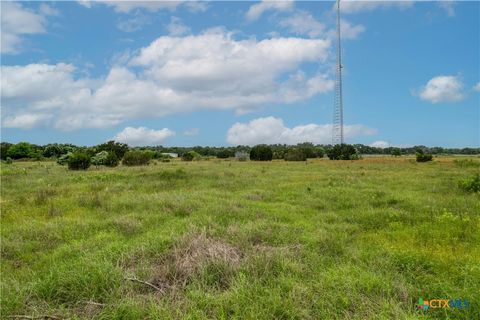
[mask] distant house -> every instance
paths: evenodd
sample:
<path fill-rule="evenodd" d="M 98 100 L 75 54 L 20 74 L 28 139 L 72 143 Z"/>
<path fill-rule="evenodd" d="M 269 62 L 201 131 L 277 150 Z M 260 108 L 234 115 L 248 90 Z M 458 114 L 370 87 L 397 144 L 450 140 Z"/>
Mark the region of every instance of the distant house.
<path fill-rule="evenodd" d="M 162 155 L 169 156 L 173 158 L 177 158 L 178 156 L 178 154 L 176 153 L 161 153 Z"/>

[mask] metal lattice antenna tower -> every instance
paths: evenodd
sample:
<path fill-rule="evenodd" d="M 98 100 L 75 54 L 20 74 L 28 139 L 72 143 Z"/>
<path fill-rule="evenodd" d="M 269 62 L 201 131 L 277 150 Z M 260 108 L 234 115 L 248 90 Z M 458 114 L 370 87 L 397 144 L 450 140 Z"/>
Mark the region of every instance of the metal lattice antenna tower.
<path fill-rule="evenodd" d="M 336 34 L 337 38 L 336 57 L 335 84 L 334 103 L 333 124 L 332 141 L 333 145 L 340 144 L 344 144 L 343 119 L 343 108 L 342 85 L 342 74 L 341 51 L 341 41 L 340 18 L 340 0 L 337 0 L 337 23 Z"/>

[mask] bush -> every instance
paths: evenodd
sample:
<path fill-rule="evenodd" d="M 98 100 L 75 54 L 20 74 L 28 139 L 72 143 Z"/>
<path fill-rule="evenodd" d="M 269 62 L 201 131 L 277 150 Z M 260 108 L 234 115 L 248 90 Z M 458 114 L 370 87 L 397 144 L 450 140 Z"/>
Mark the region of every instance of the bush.
<path fill-rule="evenodd" d="M 356 160 L 360 159 L 360 157 L 357 152 L 357 151 L 353 145 L 345 144 L 338 144 L 334 146 L 332 146 L 334 147 L 327 151 L 327 155 L 330 160 Z"/>
<path fill-rule="evenodd" d="M 12 164 L 13 162 L 11 158 L 9 157 L 8 156 L 5 160 L 5 163 L 8 164 Z"/>
<path fill-rule="evenodd" d="M 182 160 L 185 161 L 199 160 L 201 157 L 202 156 L 198 153 L 194 151 L 187 151 L 189 152 L 185 152 L 182 156 Z"/>
<path fill-rule="evenodd" d="M 146 149 L 148 150 L 142 150 L 142 152 L 143 152 L 151 159 L 155 159 L 157 156 L 157 151 L 150 150 Z"/>
<path fill-rule="evenodd" d="M 426 154 L 418 152 L 416 154 L 416 161 L 419 162 L 425 162 L 432 161 L 433 157 L 431 154 Z"/>
<path fill-rule="evenodd" d="M 112 152 L 108 152 L 108 154 L 105 160 L 104 165 L 110 167 L 114 167 L 118 166 L 119 162 L 119 160 L 116 154 L 117 153 Z"/>
<path fill-rule="evenodd" d="M 323 158 L 325 154 L 325 149 L 319 146 L 318 146 L 314 148 L 314 150 L 316 157 L 321 158 Z"/>
<path fill-rule="evenodd" d="M 233 155 L 235 154 L 231 151 L 226 149 L 225 150 L 221 150 L 216 154 L 217 158 L 225 159 L 231 157 L 235 156 Z"/>
<path fill-rule="evenodd" d="M 256 145 L 251 149 L 250 154 L 250 160 L 261 161 L 271 161 L 273 157 L 273 152 L 270 146 L 266 145 Z"/>
<path fill-rule="evenodd" d="M 105 165 L 106 160 L 109 154 L 109 152 L 105 151 L 101 151 L 91 158 L 91 163 L 96 166 L 103 165 Z"/>
<path fill-rule="evenodd" d="M 72 154 L 68 159 L 68 168 L 71 170 L 85 170 L 89 168 L 91 163 L 91 158 L 86 153 L 80 152 L 79 152 Z"/>
<path fill-rule="evenodd" d="M 301 143 L 296 145 L 298 146 L 292 149 L 300 149 L 306 157 L 307 158 L 315 158 L 317 157 L 314 146 L 312 143 Z M 293 150 L 290 148 L 291 149 L 286 152 L 288 153 Z M 295 150 L 294 154 L 296 152 Z"/>
<path fill-rule="evenodd" d="M 63 155 L 57 159 L 57 163 L 60 165 L 64 165 L 68 164 L 68 161 L 70 157 L 71 157 L 73 153 L 72 152 L 68 152 L 68 153 Z"/>
<path fill-rule="evenodd" d="M 7 158 L 7 153 L 9 149 L 9 148 L 13 145 L 7 142 L 1 142 L 0 145 L 0 158 L 3 159 L 3 160 Z"/>
<path fill-rule="evenodd" d="M 9 157 L 13 159 L 29 158 L 34 154 L 35 150 L 34 151 L 34 146 L 26 142 L 21 142 L 14 145 L 11 145 L 6 153 L 6 157 Z"/>
<path fill-rule="evenodd" d="M 123 165 L 130 166 L 144 165 L 148 165 L 151 159 L 151 154 L 143 151 L 137 151 L 139 150 L 135 151 L 130 151 L 126 152 L 123 158 L 122 163 Z"/>
<path fill-rule="evenodd" d="M 480 174 L 476 174 L 474 177 L 468 180 L 464 181 L 460 183 L 460 187 L 464 190 L 468 192 L 472 192 L 477 193 L 475 192 L 480 192 Z"/>
<path fill-rule="evenodd" d="M 105 143 L 101 144 L 96 147 L 96 149 L 99 153 L 101 151 L 114 152 L 115 154 L 118 159 L 122 159 L 122 158 L 128 150 L 129 149 L 127 144 L 116 142 L 112 140 Z"/>
<path fill-rule="evenodd" d="M 401 152 L 400 148 L 392 148 L 391 151 L 391 155 L 396 157 L 401 156 Z"/>
<path fill-rule="evenodd" d="M 295 148 L 293 149 L 292 149 L 285 154 L 284 159 L 287 161 L 305 161 L 307 160 L 307 156 L 304 151 L 305 150 Z"/>

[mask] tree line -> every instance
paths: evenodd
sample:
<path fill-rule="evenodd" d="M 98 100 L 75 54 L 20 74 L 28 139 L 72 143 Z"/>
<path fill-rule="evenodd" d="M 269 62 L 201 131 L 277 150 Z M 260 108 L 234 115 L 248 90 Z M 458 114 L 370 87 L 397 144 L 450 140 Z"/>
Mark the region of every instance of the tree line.
<path fill-rule="evenodd" d="M 15 144 L 4 142 L 0 143 L 0 156 L 2 160 L 9 158 L 14 159 L 31 159 L 40 160 L 46 158 L 57 159 L 69 153 L 82 152 L 92 157 L 103 151 L 114 153 L 118 159 L 122 159 L 126 152 L 135 150 L 140 151 L 148 151 L 152 158 L 162 158 L 162 154 L 169 153 L 173 153 L 178 154 L 180 158 L 185 154 L 192 151 L 203 157 L 212 157 L 225 158 L 234 157 L 237 152 L 243 152 L 249 154 L 253 147 L 243 145 L 227 147 L 196 146 L 192 147 L 171 147 L 159 146 L 137 147 L 130 147 L 126 144 L 113 141 L 112 141 L 89 147 L 70 144 L 61 144 L 57 143 L 42 145 L 33 144 L 26 142 L 22 142 Z M 480 155 L 480 148 L 451 148 L 419 146 L 407 147 L 400 148 L 396 147 L 381 148 L 363 145 L 363 144 L 347 145 L 352 146 L 358 155 L 391 155 L 396 156 L 416 154 L 420 151 L 425 154 L 439 155 L 446 154 Z M 335 147 L 331 145 L 316 145 L 306 142 L 295 145 L 279 144 L 273 144 L 268 146 L 272 153 L 272 159 L 284 159 L 301 157 L 312 158 L 321 158 Z"/>

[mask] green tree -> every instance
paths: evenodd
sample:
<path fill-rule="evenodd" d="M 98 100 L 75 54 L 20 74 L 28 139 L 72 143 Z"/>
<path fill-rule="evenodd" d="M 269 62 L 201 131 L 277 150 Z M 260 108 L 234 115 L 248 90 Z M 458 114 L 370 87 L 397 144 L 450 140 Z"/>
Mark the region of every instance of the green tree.
<path fill-rule="evenodd" d="M 285 154 L 284 159 L 287 161 L 306 161 L 307 159 L 307 155 L 305 154 L 304 149 L 298 148 L 292 148 Z"/>
<path fill-rule="evenodd" d="M 109 152 L 107 151 L 100 151 L 102 152 L 98 152 L 95 156 L 94 155 L 91 159 L 92 164 L 96 166 L 103 165 L 105 165 Z"/>
<path fill-rule="evenodd" d="M 109 167 L 114 167 L 118 166 L 119 162 L 119 160 L 115 153 L 113 152 L 108 152 L 108 154 L 105 160 L 104 165 L 108 166 Z"/>
<path fill-rule="evenodd" d="M 71 170 L 86 170 L 90 167 L 91 161 L 91 159 L 89 155 L 83 152 L 77 152 L 73 154 L 68 158 L 68 168 Z"/>
<path fill-rule="evenodd" d="M 182 156 L 182 160 L 185 161 L 191 161 L 196 159 L 200 159 L 201 157 L 202 156 L 198 153 L 192 150 L 191 151 L 185 152 Z"/>
<path fill-rule="evenodd" d="M 125 154 L 129 149 L 128 145 L 123 143 L 116 142 L 112 140 L 105 143 L 96 146 L 96 151 L 98 152 L 102 151 L 113 152 L 115 153 L 118 159 L 122 159 Z"/>
<path fill-rule="evenodd" d="M 250 160 L 261 161 L 271 161 L 273 157 L 273 152 L 271 147 L 267 145 L 263 144 L 261 145 L 257 145 L 253 147 L 250 151 Z"/>
<path fill-rule="evenodd" d="M 316 158 L 317 156 L 315 153 L 314 145 L 312 143 L 306 142 L 305 143 L 297 144 L 297 147 L 295 148 L 299 149 L 305 154 L 306 158 Z"/>
<path fill-rule="evenodd" d="M 21 142 L 11 146 L 10 147 L 7 152 L 6 156 L 12 158 L 12 159 L 31 158 L 35 157 L 35 151 L 34 146 L 26 142 Z"/>
<path fill-rule="evenodd" d="M 353 145 L 345 144 L 337 144 L 327 152 L 327 156 L 328 156 L 330 160 L 355 160 L 359 159 L 359 155 L 358 155 L 357 151 Z"/>
<path fill-rule="evenodd" d="M 391 155 L 396 157 L 401 156 L 402 153 L 401 152 L 400 148 L 392 148 L 391 153 Z"/>
<path fill-rule="evenodd" d="M 0 158 L 3 160 L 7 158 L 7 153 L 9 149 L 12 145 L 11 143 L 5 142 L 1 142 L 0 145 Z"/>

